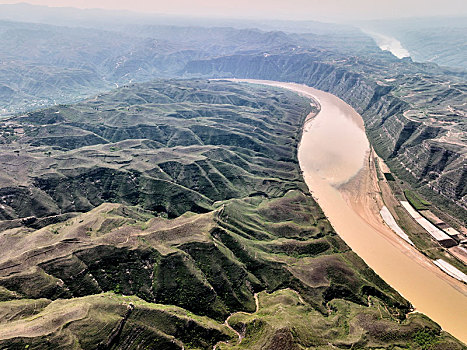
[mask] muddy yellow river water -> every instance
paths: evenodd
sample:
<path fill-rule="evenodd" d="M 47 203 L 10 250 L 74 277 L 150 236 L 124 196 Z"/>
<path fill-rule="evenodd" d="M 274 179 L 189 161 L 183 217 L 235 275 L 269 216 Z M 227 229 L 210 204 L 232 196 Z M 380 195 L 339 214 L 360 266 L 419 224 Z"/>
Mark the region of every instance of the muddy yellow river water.
<path fill-rule="evenodd" d="M 289 89 L 318 101 L 321 107 L 320 113 L 306 122 L 298 154 L 301 169 L 308 187 L 337 232 L 355 252 L 387 282 L 412 303 L 417 311 L 426 314 L 435 321 L 444 329 L 467 344 L 467 286 L 445 274 L 428 259 L 399 237 L 385 225 L 379 213 L 383 204 L 379 195 L 374 168 L 370 156 L 370 146 L 364 130 L 362 117 L 343 101 L 333 95 L 299 84 L 252 80 L 243 80 L 247 82 L 270 85 Z"/>

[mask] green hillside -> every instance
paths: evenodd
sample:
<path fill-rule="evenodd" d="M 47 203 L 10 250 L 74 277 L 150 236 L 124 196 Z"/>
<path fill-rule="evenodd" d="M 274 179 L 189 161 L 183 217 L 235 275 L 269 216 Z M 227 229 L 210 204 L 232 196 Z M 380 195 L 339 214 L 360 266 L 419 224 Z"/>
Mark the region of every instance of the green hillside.
<path fill-rule="evenodd" d="M 74 105 L 60 106 L 13 117 L 4 122 L 9 131 L 4 133 L 0 175 L 1 206 L 0 307 L 0 349 L 266 349 L 322 349 L 347 348 L 422 349 L 464 349 L 462 345 L 427 318 L 412 311 L 409 303 L 375 274 L 339 237 L 305 187 L 296 155 L 302 125 L 307 115 L 318 108 L 293 93 L 271 88 L 237 85 L 226 81 L 166 80 L 127 86 Z"/>

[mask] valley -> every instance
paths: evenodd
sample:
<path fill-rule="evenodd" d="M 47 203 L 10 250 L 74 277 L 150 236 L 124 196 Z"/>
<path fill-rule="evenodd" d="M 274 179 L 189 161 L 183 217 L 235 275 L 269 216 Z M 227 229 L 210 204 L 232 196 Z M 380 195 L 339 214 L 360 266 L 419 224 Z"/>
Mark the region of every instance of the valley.
<path fill-rule="evenodd" d="M 288 350 L 322 349 L 466 350 L 467 268 L 467 106 L 467 73 L 465 69 L 465 23 L 461 17 L 331 23 L 308 20 L 202 18 L 119 11 L 0 3 L 0 349 L 41 349 Z"/>
<path fill-rule="evenodd" d="M 464 314 L 455 311 L 467 307 L 467 286 L 442 272 L 433 262 L 400 238 L 382 221 L 380 211 L 384 203 L 379 189 L 374 160 L 364 131 L 363 120 L 352 108 L 334 96 L 303 85 L 277 82 L 252 80 L 240 80 L 240 82 L 271 85 L 287 89 L 311 98 L 319 103 L 320 111 L 317 116 L 311 116 L 306 123 L 298 154 L 305 181 L 313 195 L 337 232 L 352 249 L 379 275 L 412 303 L 418 312 L 422 312 L 439 323 L 445 329 L 464 341 L 464 325 L 467 321 Z"/>
<path fill-rule="evenodd" d="M 378 32 L 381 37 L 393 37 L 392 43 L 399 42 L 396 47 L 401 46 L 408 50 L 413 60 L 419 62 L 431 62 L 443 66 L 453 67 L 465 70 L 467 67 L 466 62 L 465 39 L 467 32 L 466 17 L 461 15 L 448 18 L 420 18 L 379 21 L 372 21 L 362 22 L 357 25 L 366 31 L 371 31 Z"/>
<path fill-rule="evenodd" d="M 411 304 L 371 270 L 336 233 L 323 212 L 308 191 L 298 163 L 297 148 L 302 135 L 301 128 L 307 117 L 320 111 L 317 104 L 284 89 L 241 85 L 225 81 L 167 80 L 129 86 L 73 105 L 53 107 L 11 118 L 10 122 L 24 126 L 24 135 L 9 143 L 2 178 L 6 179 L 12 167 L 26 167 L 27 172 L 18 171 L 9 193 L 30 191 L 28 196 L 3 195 L 1 244 L 4 249 L 0 263 L 0 312 L 3 316 L 0 334 L 0 346 L 14 349 L 25 348 L 139 348 L 146 346 L 174 349 L 229 349 L 259 349 L 264 347 L 329 349 L 336 346 L 391 347 L 407 344 L 420 348 L 421 340 L 460 350 L 463 345 L 425 316 L 411 312 Z M 53 134 L 58 128 L 70 131 L 62 137 Z M 230 326 L 243 336 L 240 343 Z M 20 205 L 29 197 L 34 205 Z M 230 314 L 229 328 L 223 323 Z"/>
<path fill-rule="evenodd" d="M 445 73 L 439 68 L 402 60 L 394 60 L 355 58 L 348 58 L 337 61 L 322 57 L 322 52 L 304 52 L 302 53 L 279 53 L 267 56 L 253 54 L 233 55 L 214 59 L 194 61 L 187 64 L 186 71 L 219 78 L 257 79 L 299 83 L 307 85 L 335 95 L 350 105 L 362 116 L 369 139 L 377 154 L 381 156 L 399 178 L 407 182 L 434 204 L 454 217 L 453 226 L 457 220 L 462 227 L 466 225 L 467 212 L 465 203 L 467 197 L 465 156 L 466 152 L 464 115 L 466 91 L 464 78 Z M 390 66 L 391 73 L 387 73 Z"/>

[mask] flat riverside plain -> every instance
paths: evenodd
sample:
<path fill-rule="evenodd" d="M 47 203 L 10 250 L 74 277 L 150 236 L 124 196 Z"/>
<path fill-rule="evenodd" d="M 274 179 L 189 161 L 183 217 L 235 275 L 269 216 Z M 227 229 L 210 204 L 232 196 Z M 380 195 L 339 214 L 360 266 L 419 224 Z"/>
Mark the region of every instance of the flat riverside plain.
<path fill-rule="evenodd" d="M 301 84 L 247 79 L 236 79 L 232 81 L 267 85 L 288 89 L 318 101 L 322 109 L 315 117 L 306 120 L 298 153 L 299 160 L 306 184 L 337 232 L 352 249 L 380 276 L 413 304 L 416 310 L 429 316 L 445 330 L 467 344 L 467 286 L 444 273 L 435 264 L 386 226 L 380 215 L 380 211 L 384 204 L 379 194 L 375 165 L 370 159 L 370 146 L 365 133 L 363 119 L 355 110 L 334 95 Z"/>

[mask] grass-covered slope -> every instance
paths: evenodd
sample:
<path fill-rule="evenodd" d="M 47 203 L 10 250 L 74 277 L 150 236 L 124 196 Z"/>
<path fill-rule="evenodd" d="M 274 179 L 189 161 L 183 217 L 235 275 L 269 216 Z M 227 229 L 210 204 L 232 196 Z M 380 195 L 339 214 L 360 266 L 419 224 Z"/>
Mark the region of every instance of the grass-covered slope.
<path fill-rule="evenodd" d="M 337 299 L 328 303 L 328 315 L 324 316 L 311 307 L 294 291 L 290 289 L 284 289 L 270 294 L 262 292 L 258 294 L 258 310 L 255 314 L 236 313 L 229 320 L 230 324 L 243 338 L 238 346 L 219 346 L 220 349 L 326 349 L 368 348 L 379 349 L 383 348 L 396 349 L 453 349 L 460 348 L 454 339 L 439 335 L 439 329 L 429 319 L 419 316 L 410 315 L 400 323 L 395 323 L 394 318 L 376 298 L 368 297 L 370 307 L 361 306 Z"/>
<path fill-rule="evenodd" d="M 0 323 L 0 339 L 10 338 L 0 341 L 0 347 L 10 349 L 120 349 L 124 348 L 141 349 L 181 349 L 184 343 L 187 348 L 210 348 L 218 341 L 227 340 L 232 337 L 233 332 L 223 325 L 204 317 L 197 316 L 179 307 L 148 303 L 136 297 L 126 297 L 108 292 L 87 297 L 55 301 L 26 299 L 7 303 L 0 303 L 0 313 L 3 317 Z"/>
<path fill-rule="evenodd" d="M 215 201 L 261 193 L 268 196 L 280 195 L 291 189 L 303 188 L 295 153 L 302 121 L 311 107 L 308 102 L 290 93 L 248 89 L 241 90 L 233 84 L 216 82 L 176 81 L 163 81 L 123 88 L 72 106 L 59 106 L 13 118 L 5 122 L 13 131 L 13 136 L 3 135 L 0 184 L 2 196 L 0 218 L 9 220 L 31 216 L 42 217 L 89 210 L 105 201 L 115 201 L 135 205 L 173 217 L 180 215 L 186 211 L 201 212 L 209 211 Z"/>
<path fill-rule="evenodd" d="M 465 72 L 456 72 L 430 64 L 413 63 L 410 59 L 398 60 L 393 57 L 359 56 L 337 56 L 328 52 L 295 50 L 268 54 L 256 53 L 246 53 L 189 62 L 186 67 L 186 73 L 221 78 L 230 77 L 260 79 L 302 83 L 333 94 L 342 99 L 362 115 L 368 136 L 377 153 L 385 160 L 398 177 L 408 182 L 436 205 L 457 218 L 463 226 L 467 216 L 466 156 L 467 152 L 465 116 L 466 112 L 465 104 L 467 93 Z"/>
<path fill-rule="evenodd" d="M 28 345 L 34 349 L 50 348 L 173 349 L 208 349 L 220 341 L 219 348 L 272 349 L 331 348 L 335 346 L 350 346 L 390 348 L 395 345 L 411 345 L 413 349 L 423 349 L 417 338 L 426 336 L 441 349 L 463 349 L 459 343 L 439 329 L 437 325 L 418 314 L 413 314 L 406 320 L 409 304 L 371 271 L 345 244 L 334 232 L 311 197 L 297 189 L 275 200 L 259 196 L 223 201 L 212 212 L 201 214 L 187 213 L 175 219 L 156 217 L 138 208 L 115 204 L 105 204 L 67 221 L 36 230 L 15 228 L 1 233 L 5 253 L 0 266 L 2 287 L 0 346 L 19 350 Z M 232 314 L 227 324 L 240 334 L 242 340 L 222 322 Z M 254 299 L 259 298 L 259 311 Z"/>
<path fill-rule="evenodd" d="M 437 325 L 418 314 L 407 315 L 410 305 L 360 260 L 336 234 L 304 185 L 296 157 L 301 125 L 312 108 L 309 101 L 284 91 L 265 88 L 240 86 L 225 82 L 165 81 L 123 88 L 72 106 L 61 106 L 13 118 L 9 122 L 25 132 L 3 147 L 2 178 L 2 205 L 4 218 L 0 235 L 0 349 L 203 349 L 222 348 L 257 349 L 292 349 L 345 347 L 426 349 L 426 344 L 443 349 L 462 349 L 462 345 L 439 329 Z M 83 135 L 92 135 L 92 142 L 83 142 Z M 28 169 L 13 177 L 13 169 Z"/>

